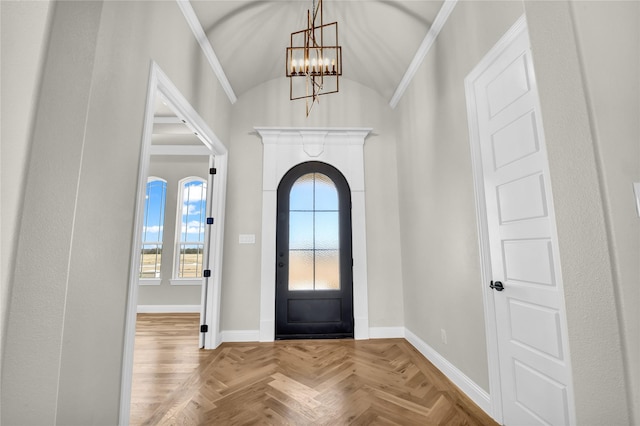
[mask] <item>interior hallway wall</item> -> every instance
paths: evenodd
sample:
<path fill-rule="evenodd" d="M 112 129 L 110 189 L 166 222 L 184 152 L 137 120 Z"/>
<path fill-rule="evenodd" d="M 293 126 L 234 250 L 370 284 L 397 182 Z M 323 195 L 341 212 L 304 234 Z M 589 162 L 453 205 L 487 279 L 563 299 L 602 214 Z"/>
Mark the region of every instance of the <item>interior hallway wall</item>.
<path fill-rule="evenodd" d="M 639 340 L 637 307 L 640 302 L 638 265 L 640 227 L 634 205 L 632 182 L 640 177 L 639 88 L 638 57 L 640 53 L 639 27 L 640 16 L 637 2 L 549 2 L 525 1 L 547 146 L 558 233 L 576 403 L 577 423 L 587 425 L 623 425 L 637 423 L 638 357 Z"/>
<path fill-rule="evenodd" d="M 0 161 L 0 189 L 2 205 L 0 232 L 0 373 L 6 335 L 6 327 L 15 258 L 15 252 L 20 224 L 24 185 L 33 128 L 33 124 L 42 75 L 42 67 L 45 59 L 49 36 L 52 1 L 29 2 L 21 1 L 0 1 L 0 85 L 2 93 L 0 108 L 2 115 Z"/>
<path fill-rule="evenodd" d="M 228 99 L 211 70 L 176 2 L 92 2 L 59 1 L 54 5 L 50 43 L 44 64 L 42 88 L 38 102 L 22 212 L 23 220 L 17 248 L 15 277 L 9 314 L 2 383 L 2 424 L 15 424 L 118 425 L 119 402 L 126 309 L 132 248 L 139 159 L 151 59 L 155 60 L 186 98 L 222 140 L 226 140 L 230 108 Z M 33 267 L 33 258 L 38 258 L 38 268 Z"/>
<path fill-rule="evenodd" d="M 365 140 L 364 153 L 366 207 L 369 325 L 373 327 L 401 327 L 403 323 L 402 292 L 395 150 L 395 143 L 387 102 L 374 91 L 345 79 L 340 80 L 340 93 L 320 97 L 320 103 L 314 106 L 310 116 L 306 119 L 304 101 L 291 102 L 288 98 L 288 80 L 282 78 L 269 81 L 243 94 L 233 108 L 229 154 L 229 163 L 222 298 L 221 330 L 258 330 L 260 317 L 260 284 L 262 208 L 262 142 L 253 127 L 373 127 L 372 134 Z M 250 245 L 238 243 L 238 234 L 256 234 L 256 243 Z M 353 222 L 361 219 L 353 216 Z"/>
<path fill-rule="evenodd" d="M 457 4 L 432 49 L 426 57 L 395 111 L 398 156 L 400 217 L 402 238 L 405 326 L 488 393 L 489 387 L 485 326 L 482 292 L 484 283 L 480 280 L 479 252 L 466 106 L 464 79 L 489 50 L 524 12 L 520 2 L 462 1 Z M 446 331 L 447 343 L 441 340 L 441 329 Z"/>
<path fill-rule="evenodd" d="M 590 112 L 591 124 L 596 151 L 599 156 L 600 184 L 604 194 L 609 236 L 608 242 L 613 252 L 612 261 L 613 275 L 622 325 L 623 335 L 622 343 L 627 365 L 626 375 L 631 389 L 630 398 L 634 415 L 631 421 L 640 422 L 640 309 L 640 220 L 633 195 L 631 182 L 640 182 L 640 3 L 624 1 L 592 1 L 588 2 L 575 2 L 572 6 L 576 36 L 583 69 L 583 75 Z"/>

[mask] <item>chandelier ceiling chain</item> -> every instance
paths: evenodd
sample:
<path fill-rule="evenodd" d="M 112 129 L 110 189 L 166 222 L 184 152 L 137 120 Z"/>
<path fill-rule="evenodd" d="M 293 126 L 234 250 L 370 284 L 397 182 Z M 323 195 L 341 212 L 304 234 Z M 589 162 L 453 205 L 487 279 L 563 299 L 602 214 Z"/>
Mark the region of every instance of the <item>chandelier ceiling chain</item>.
<path fill-rule="evenodd" d="M 338 42 L 338 26 L 337 21 L 324 25 L 323 16 L 322 0 L 312 0 L 313 13 L 308 9 L 307 14 L 307 28 L 291 33 L 290 44 L 286 51 L 286 75 L 290 80 L 290 100 L 305 99 L 306 103 L 306 115 L 308 116 L 313 106 L 318 100 L 318 96 L 339 92 L 339 78 L 342 74 L 342 50 Z"/>

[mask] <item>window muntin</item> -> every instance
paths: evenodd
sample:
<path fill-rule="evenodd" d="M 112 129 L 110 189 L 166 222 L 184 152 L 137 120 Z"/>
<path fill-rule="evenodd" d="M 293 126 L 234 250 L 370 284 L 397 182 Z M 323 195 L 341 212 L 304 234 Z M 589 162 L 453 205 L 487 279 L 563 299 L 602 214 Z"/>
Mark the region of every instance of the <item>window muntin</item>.
<path fill-rule="evenodd" d="M 146 279 L 160 278 L 161 270 L 163 235 L 165 212 L 167 182 L 161 178 L 153 177 L 149 177 L 147 182 L 146 189 L 144 217 L 141 250 L 141 256 L 139 278 Z"/>
<path fill-rule="evenodd" d="M 207 182 L 203 179 L 192 177 L 180 181 L 179 206 L 178 215 L 180 219 L 176 255 L 176 266 L 174 270 L 174 277 L 180 279 L 186 279 L 201 278 L 203 269 L 203 258 L 205 234 Z"/>
<path fill-rule="evenodd" d="M 289 203 L 289 290 L 333 290 L 340 289 L 340 276 L 339 259 L 340 253 L 339 240 L 339 210 L 338 193 L 335 183 L 327 176 L 320 173 L 308 173 L 296 180 L 290 189 Z"/>

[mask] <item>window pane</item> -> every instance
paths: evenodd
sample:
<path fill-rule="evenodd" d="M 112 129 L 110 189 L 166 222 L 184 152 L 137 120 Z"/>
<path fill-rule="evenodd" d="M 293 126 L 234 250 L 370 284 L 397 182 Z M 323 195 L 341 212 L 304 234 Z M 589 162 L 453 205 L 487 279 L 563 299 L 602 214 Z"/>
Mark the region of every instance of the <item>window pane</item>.
<path fill-rule="evenodd" d="M 306 174 L 299 178 L 292 187 L 290 193 L 290 210 L 306 210 L 308 211 L 313 210 L 313 200 L 314 174 Z"/>
<path fill-rule="evenodd" d="M 315 210 L 330 210 L 337 211 L 339 208 L 337 189 L 333 181 L 325 175 L 317 173 L 315 175 Z"/>
<path fill-rule="evenodd" d="M 160 272 L 162 249 L 162 244 L 143 244 L 141 251 L 140 274 L 140 278 L 160 278 Z"/>
<path fill-rule="evenodd" d="M 289 248 L 293 250 L 300 249 L 313 249 L 314 247 L 313 241 L 314 235 L 314 212 L 291 212 L 289 220 Z"/>
<path fill-rule="evenodd" d="M 288 286 L 289 290 L 313 290 L 314 285 L 313 280 L 313 273 L 314 269 L 313 260 L 313 250 L 289 250 L 289 271 Z"/>
<path fill-rule="evenodd" d="M 315 249 L 339 249 L 339 212 L 315 212 Z"/>
<path fill-rule="evenodd" d="M 199 244 L 180 244 L 179 265 L 179 278 L 198 278 L 202 277 L 203 245 Z"/>
<path fill-rule="evenodd" d="M 163 230 L 165 212 L 166 190 L 166 181 L 156 178 L 150 178 L 146 186 L 146 190 L 144 220 L 142 234 L 142 242 L 140 271 L 139 278 L 159 278 L 160 274 L 162 250 Z"/>
<path fill-rule="evenodd" d="M 320 250 L 315 252 L 315 290 L 335 290 L 340 288 L 339 269 L 339 250 Z"/>
<path fill-rule="evenodd" d="M 202 179 L 194 178 L 183 182 L 181 189 L 181 207 L 180 236 L 178 256 L 177 262 L 178 266 L 177 271 L 173 273 L 179 278 L 198 278 L 202 277 L 203 264 L 203 256 L 206 224 L 206 205 L 207 183 Z"/>

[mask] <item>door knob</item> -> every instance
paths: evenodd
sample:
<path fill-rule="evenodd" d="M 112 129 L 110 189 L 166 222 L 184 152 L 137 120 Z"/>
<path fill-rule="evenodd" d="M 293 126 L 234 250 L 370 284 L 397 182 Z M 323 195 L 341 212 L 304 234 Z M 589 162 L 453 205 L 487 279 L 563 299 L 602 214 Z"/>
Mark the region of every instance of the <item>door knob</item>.
<path fill-rule="evenodd" d="M 491 281 L 490 286 L 490 288 L 494 289 L 497 291 L 502 291 L 504 290 L 504 286 L 502 282 L 500 281 Z"/>

